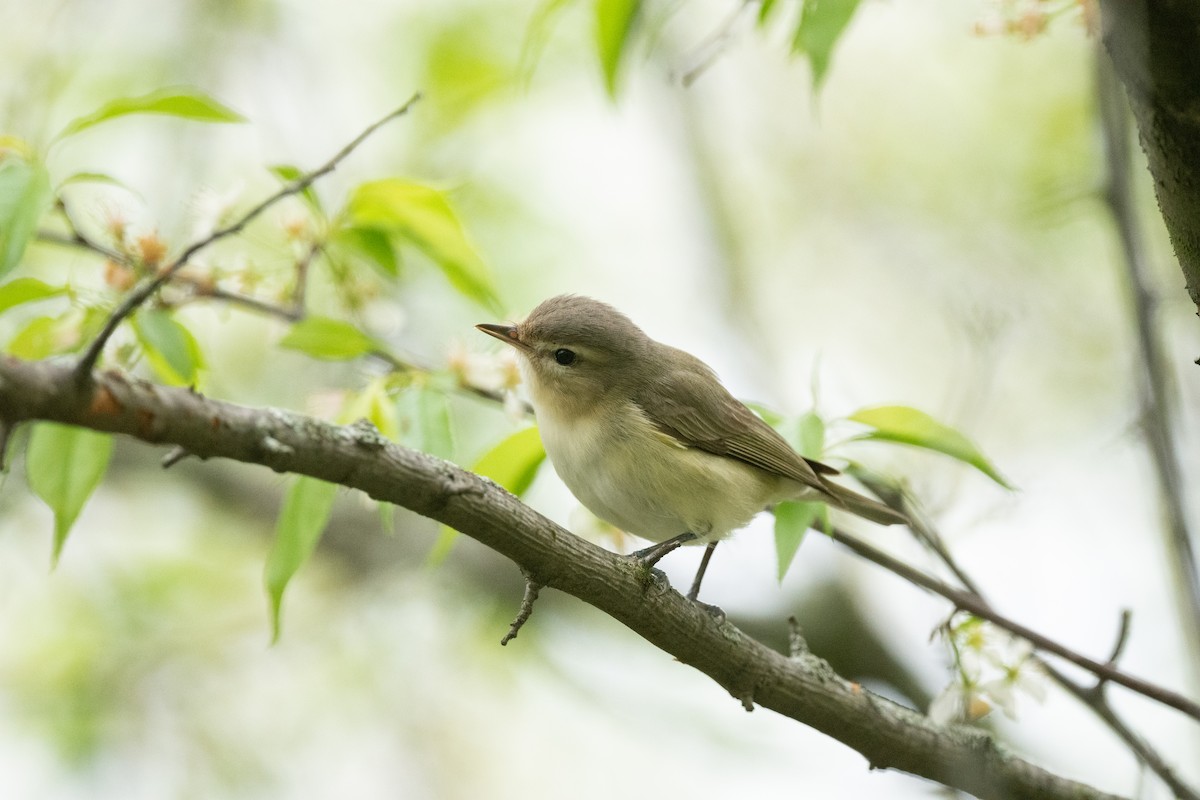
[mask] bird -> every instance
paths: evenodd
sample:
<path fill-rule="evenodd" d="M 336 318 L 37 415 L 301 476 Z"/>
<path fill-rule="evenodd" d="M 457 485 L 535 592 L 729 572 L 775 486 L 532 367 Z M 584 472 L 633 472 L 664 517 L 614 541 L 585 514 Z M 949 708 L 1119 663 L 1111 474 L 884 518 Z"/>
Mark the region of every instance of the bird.
<path fill-rule="evenodd" d="M 699 543 L 707 546 L 687 597 L 702 606 L 698 599 L 701 582 L 717 543 L 749 523 L 755 515 L 784 500 L 820 501 L 883 525 L 906 523 L 908 518 L 889 507 L 830 480 L 839 470 L 796 452 L 784 438 L 723 386 L 714 370 L 699 358 L 650 337 L 627 316 L 609 304 L 585 296 L 568 294 L 547 298 L 516 324 L 481 323 L 475 328 L 514 348 L 545 451 L 556 473 L 579 501 L 597 517 L 654 545 L 631 555 L 650 566 L 684 543 Z"/>

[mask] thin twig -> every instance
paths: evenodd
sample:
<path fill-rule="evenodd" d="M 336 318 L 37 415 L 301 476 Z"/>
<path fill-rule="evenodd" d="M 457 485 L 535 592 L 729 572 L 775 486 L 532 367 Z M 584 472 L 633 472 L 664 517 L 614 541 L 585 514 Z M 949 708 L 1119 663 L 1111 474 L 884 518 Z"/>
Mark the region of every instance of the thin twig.
<path fill-rule="evenodd" d="M 1200 722 L 1200 704 L 1174 691 L 1130 675 L 1110 665 L 1079 653 L 997 612 L 978 595 L 952 587 L 944 582 L 894 558 L 841 529 L 834 526 L 828 533 L 831 537 L 864 558 L 898 575 L 907 581 L 950 600 L 956 607 L 989 621 L 1031 643 L 1036 649 L 1056 655 L 1096 675 L 1180 711 Z"/>
<path fill-rule="evenodd" d="M 1092 687 L 1087 687 L 1072 679 L 1035 654 L 1036 659 L 1052 680 L 1091 710 L 1120 739 L 1127 745 L 1137 759 L 1160 778 L 1180 800 L 1200 800 L 1200 795 L 1181 781 L 1166 761 L 1141 737 L 1129 727 L 1110 705 L 1104 691 L 1107 680 L 1100 676 Z M 916 506 L 915 499 L 907 494 L 897 494 L 884 499 L 894 508 L 920 524 L 926 530 L 913 532 L 924 543 L 941 543 L 942 539 L 932 525 Z M 947 547 L 941 546 L 931 548 L 944 565 L 983 603 L 987 601 L 961 566 L 957 564 Z M 1129 610 L 1125 608 L 1122 612 L 1116 640 L 1107 663 L 1114 667 L 1128 640 L 1131 618 Z"/>
<path fill-rule="evenodd" d="M 1184 637 L 1192 653 L 1193 679 L 1200 677 L 1195 668 L 1200 662 L 1200 575 L 1193 534 L 1188 525 L 1181 462 L 1172 425 L 1174 419 L 1169 362 L 1159 336 L 1158 300 L 1150 286 L 1150 274 L 1138 225 L 1132 185 L 1130 121 L 1122 90 L 1111 61 L 1097 40 L 1095 48 L 1096 79 L 1107 171 L 1103 194 L 1121 243 L 1125 278 L 1130 292 L 1140 358 L 1136 382 L 1141 392 L 1141 416 L 1145 445 L 1155 468 L 1166 524 L 1163 532 L 1177 588 Z"/>
<path fill-rule="evenodd" d="M 535 580 L 531 572 L 522 568 L 522 573 L 525 579 L 525 589 L 519 610 L 508 631 L 501 640 L 500 644 L 504 646 L 517 637 L 519 631 L 531 616 L 534 603 L 538 598 L 541 589 L 543 585 Z"/>
<path fill-rule="evenodd" d="M 168 469 L 192 454 L 188 450 L 180 446 L 175 446 L 161 459 L 161 465 L 163 469 Z"/>
<path fill-rule="evenodd" d="M 1096 687 L 1083 686 L 1043 660 L 1039 659 L 1041 666 L 1056 683 L 1091 709 L 1131 750 L 1142 763 L 1163 781 L 1178 800 L 1200 800 L 1200 795 L 1177 776 L 1171 766 L 1139 735 L 1128 726 L 1116 713 L 1103 695 L 1095 691 Z"/>
<path fill-rule="evenodd" d="M 11 438 L 12 432 L 15 426 L 5 421 L 0 420 L 0 472 L 7 470 L 7 452 Z"/>
<path fill-rule="evenodd" d="M 314 259 L 323 250 L 323 243 L 318 239 L 313 241 L 305 253 L 296 263 L 296 283 L 293 295 L 293 307 L 296 320 L 302 319 L 306 312 L 306 299 L 309 268 Z"/>
<path fill-rule="evenodd" d="M 102 329 L 89 346 L 74 368 L 77 385 L 86 386 L 103 347 L 123 320 L 163 286 L 199 252 L 220 240 L 239 233 L 252 221 L 269 208 L 284 199 L 302 192 L 320 178 L 331 172 L 367 138 L 385 124 L 405 114 L 419 98 L 418 93 L 402 106 L 369 126 L 323 165 L 286 185 L 228 225 L 217 229 L 207 236 L 191 244 L 171 263 L 126 296 L 124 300 L 110 316 Z"/>

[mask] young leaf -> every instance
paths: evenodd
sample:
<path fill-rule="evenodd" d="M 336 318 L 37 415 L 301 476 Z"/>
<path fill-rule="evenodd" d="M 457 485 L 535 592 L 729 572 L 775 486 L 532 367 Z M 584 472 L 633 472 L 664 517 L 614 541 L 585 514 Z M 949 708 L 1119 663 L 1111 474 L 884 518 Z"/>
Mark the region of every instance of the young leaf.
<path fill-rule="evenodd" d="M 105 474 L 111 456 L 112 436 L 81 428 L 44 422 L 36 424 L 31 434 L 26 455 L 26 470 L 29 487 L 54 511 L 55 522 L 52 562 L 57 563 L 68 534 L 84 505 Z"/>
<path fill-rule="evenodd" d="M 56 141 L 78 133 L 106 121 L 132 114 L 161 114 L 199 122 L 222 123 L 244 122 L 245 118 L 204 93 L 190 89 L 163 89 L 140 96 L 113 99 L 92 112 L 74 119 L 55 137 Z"/>
<path fill-rule="evenodd" d="M 814 90 L 819 89 L 826 75 L 834 48 L 855 13 L 860 0 L 805 0 L 798 26 L 793 37 L 792 47 L 793 53 L 802 53 L 807 56 L 811 66 Z"/>
<path fill-rule="evenodd" d="M 286 164 L 279 164 L 269 167 L 269 171 L 283 183 L 292 183 L 298 181 L 304 176 L 304 172 L 294 165 Z M 322 206 L 311 184 L 300 191 L 300 196 L 313 211 L 319 214 L 323 214 Z"/>
<path fill-rule="evenodd" d="M 914 408 L 902 406 L 886 406 L 858 410 L 849 419 L 874 428 L 860 438 L 903 443 L 939 452 L 975 467 L 1000 485 L 1008 489 L 1014 488 L 981 452 L 976 445 L 960 432 L 937 421 L 927 414 Z"/>
<path fill-rule="evenodd" d="M 778 580 L 782 582 L 806 533 L 816 520 L 825 506 L 819 502 L 786 501 L 777 504 L 774 509 L 775 523 L 775 539 L 778 568 Z"/>
<path fill-rule="evenodd" d="M 757 24 L 761 26 L 765 25 L 776 5 L 776 0 L 761 0 L 757 20 Z"/>
<path fill-rule="evenodd" d="M 555 19 L 572 0 L 543 0 L 535 10 L 530 18 L 518 61 L 519 65 L 519 73 L 526 81 L 532 75 L 546 43 L 550 37 Z"/>
<path fill-rule="evenodd" d="M 189 331 L 170 314 L 164 311 L 152 309 L 139 312 L 132 321 L 135 333 L 144 350 L 147 360 L 156 373 L 169 385 L 190 386 L 196 383 L 198 370 L 204 365 L 198 343 Z"/>
<path fill-rule="evenodd" d="M 386 376 L 381 376 L 376 378 L 360 391 L 349 396 L 338 416 L 338 423 L 343 424 L 351 424 L 361 419 L 366 419 L 374 425 L 385 438 L 394 441 L 399 441 L 399 428 L 395 404 L 388 393 Z"/>
<path fill-rule="evenodd" d="M 14 158 L 0 160 L 0 278 L 20 263 L 28 244 L 36 232 L 36 226 L 42 216 L 52 205 L 54 197 L 48 173 L 42 164 Z"/>
<path fill-rule="evenodd" d="M 302 475 L 294 481 L 286 494 L 277 524 L 275 540 L 267 559 L 264 580 L 270 602 L 272 626 L 272 642 L 278 641 L 280 633 L 280 620 L 282 596 L 290 580 L 312 554 L 329 518 L 337 489 L 336 485 Z"/>
<path fill-rule="evenodd" d="M 510 435 L 482 456 L 471 469 L 475 473 L 491 479 L 518 497 L 522 496 L 529 488 L 546 457 L 544 447 L 536 427 L 528 427 Z M 447 557 L 458 535 L 457 531 L 443 525 L 438 538 L 426 559 L 426 563 L 431 566 L 439 564 Z"/>
<path fill-rule="evenodd" d="M 399 263 L 391 239 L 386 232 L 374 228 L 351 226 L 338 230 L 333 238 L 333 243 L 339 247 L 372 265 L 387 277 L 396 278 L 399 274 Z"/>
<path fill-rule="evenodd" d="M 618 73 L 621 63 L 626 52 L 629 38 L 641 5 L 640 0 L 596 0 L 595 9 L 596 24 L 595 29 L 597 51 L 605 79 L 605 86 L 610 98 L 615 99 Z"/>
<path fill-rule="evenodd" d="M 57 317 L 44 316 L 33 319 L 11 339 L 6 349 L 8 354 L 27 360 L 36 360 L 72 350 L 78 346 L 82 340 L 79 315 L 71 312 Z"/>
<path fill-rule="evenodd" d="M 62 295 L 68 292 L 67 287 L 54 287 L 34 278 L 27 277 L 14 280 L 0 287 L 0 313 L 18 305 Z"/>
<path fill-rule="evenodd" d="M 321 316 L 310 316 L 294 324 L 279 344 L 286 349 L 298 350 L 316 358 L 327 360 L 351 360 L 383 348 L 378 342 L 349 323 Z"/>
<path fill-rule="evenodd" d="M 424 386 L 413 386 L 401 394 L 397 402 L 398 413 L 408 424 L 406 442 L 413 448 L 443 458 L 450 458 L 453 454 L 454 440 L 447 399 L 444 392 Z"/>
<path fill-rule="evenodd" d="M 440 268 L 452 285 L 465 295 L 496 311 L 499 305 L 493 279 L 486 265 L 467 239 L 464 229 L 444 193 L 427 186 L 397 178 L 370 182 L 357 187 L 348 204 L 349 216 L 355 226 L 375 229 L 400 238 L 423 252 Z"/>
<path fill-rule="evenodd" d="M 546 457 L 544 447 L 536 427 L 528 427 L 517 432 L 504 439 L 479 459 L 472 468 L 473 472 L 491 479 L 518 497 L 522 496 L 529 488 Z"/>

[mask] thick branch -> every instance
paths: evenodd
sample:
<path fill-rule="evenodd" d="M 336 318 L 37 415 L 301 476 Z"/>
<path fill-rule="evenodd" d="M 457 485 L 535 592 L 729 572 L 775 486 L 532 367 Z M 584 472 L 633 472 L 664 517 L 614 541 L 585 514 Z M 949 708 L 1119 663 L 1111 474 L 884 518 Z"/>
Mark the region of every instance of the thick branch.
<path fill-rule="evenodd" d="M 70 365 L 0 358 L 0 421 L 53 420 L 175 445 L 203 458 L 228 458 L 342 484 L 448 524 L 516 562 L 537 583 L 569 593 L 600 609 L 679 660 L 707 674 L 739 700 L 769 708 L 815 728 L 862 753 L 874 768 L 892 768 L 923 776 L 984 798 L 1108 798 L 1115 797 L 1049 773 L 1007 752 L 987 734 L 971 727 L 939 727 L 923 716 L 838 677 L 823 660 L 807 654 L 792 658 L 771 650 L 728 623 L 719 624 L 697 606 L 652 580 L 632 561 L 585 542 L 552 523 L 491 482 L 441 460 L 390 443 L 369 425 L 337 426 L 277 409 L 254 409 L 209 399 L 187 390 L 154 386 L 113 372 L 92 375 L 86 391 L 79 392 Z"/>
<path fill-rule="evenodd" d="M 1200 5 L 1191 0 L 1100 0 L 1103 41 L 1130 100 L 1154 182 L 1157 199 L 1193 303 L 1200 309 L 1200 92 Z"/>

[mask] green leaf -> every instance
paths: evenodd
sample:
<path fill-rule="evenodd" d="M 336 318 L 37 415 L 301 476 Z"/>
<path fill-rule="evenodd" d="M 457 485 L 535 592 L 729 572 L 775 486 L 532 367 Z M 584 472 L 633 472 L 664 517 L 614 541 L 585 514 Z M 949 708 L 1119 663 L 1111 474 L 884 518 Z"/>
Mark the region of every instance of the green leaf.
<path fill-rule="evenodd" d="M 596 45 L 605 81 L 605 86 L 610 98 L 616 98 L 617 79 L 620 66 L 627 49 L 629 37 L 641 6 L 640 0 L 596 0 L 595 9 L 595 27 Z"/>
<path fill-rule="evenodd" d="M 359 392 L 349 395 L 338 417 L 339 424 L 351 424 L 361 419 L 366 419 L 374 425 L 383 436 L 393 441 L 398 441 L 400 437 L 396 406 L 389 395 L 387 387 L 388 376 L 381 376 L 374 379 Z"/>
<path fill-rule="evenodd" d="M 333 243 L 376 268 L 387 277 L 396 278 L 399 274 L 399 262 L 390 237 L 386 231 L 374 228 L 351 226 L 337 231 L 333 238 Z"/>
<path fill-rule="evenodd" d="M 169 313 L 161 310 L 152 309 L 139 312 L 133 319 L 133 326 L 137 337 L 143 348 L 148 362 L 161 379 L 170 385 L 191 386 L 196 383 L 198 371 L 204 364 L 198 344 L 192 334 Z"/>
<path fill-rule="evenodd" d="M 27 277 L 16 279 L 0 286 L 0 313 L 18 305 L 63 295 L 68 292 L 67 287 L 54 287 L 34 278 Z"/>
<path fill-rule="evenodd" d="M 811 501 L 786 501 L 777 504 L 774 509 L 775 523 L 775 539 L 778 569 L 777 579 L 782 581 L 790 567 L 801 543 L 807 532 L 825 508 L 823 503 Z"/>
<path fill-rule="evenodd" d="M 473 472 L 491 479 L 518 497 L 522 496 L 529 488 L 546 457 L 545 451 L 537 427 L 528 427 L 508 436 L 480 458 L 472 468 Z"/>
<path fill-rule="evenodd" d="M 113 99 L 92 112 L 72 120 L 54 139 L 60 140 L 107 121 L 132 114 L 161 114 L 199 122 L 222 123 L 244 122 L 245 118 L 204 93 L 193 89 L 161 89 L 145 95 Z"/>
<path fill-rule="evenodd" d="M 849 23 L 859 4 L 859 0 L 804 0 L 803 10 L 792 43 L 792 52 L 806 55 L 811 65 L 814 90 L 819 89 L 827 73 L 833 50 Z"/>
<path fill-rule="evenodd" d="M 282 596 L 290 580 L 312 554 L 330 516 L 338 485 L 301 475 L 293 482 L 284 499 L 276 529 L 276 536 L 266 563 L 264 581 L 270 602 L 272 625 L 272 643 L 276 642 L 280 634 Z"/>
<path fill-rule="evenodd" d="M 351 197 L 347 208 L 354 226 L 377 229 L 400 238 L 427 255 L 440 269 L 453 286 L 466 296 L 494 310 L 499 310 L 498 298 L 493 279 L 486 265 L 470 243 L 461 223 L 444 193 L 425 185 L 397 178 L 369 182 L 358 187 Z"/>
<path fill-rule="evenodd" d="M 776 5 L 776 0 L 761 0 L 757 22 L 759 26 L 765 25 Z"/>
<path fill-rule="evenodd" d="M 26 455 L 26 470 L 29 487 L 54 511 L 55 522 L 52 562 L 57 563 L 68 534 L 84 505 L 105 474 L 112 451 L 112 436 L 82 428 L 43 422 L 35 425 L 31 434 Z"/>
<path fill-rule="evenodd" d="M 277 164 L 268 168 L 271 173 L 283 183 L 288 184 L 298 181 L 304 177 L 305 173 L 296 166 L 288 164 Z M 324 213 L 319 199 L 311 183 L 300 192 L 300 196 L 311 209 L 319 215 Z"/>
<path fill-rule="evenodd" d="M 536 427 L 527 427 L 507 437 L 482 456 L 470 470 L 494 481 L 518 497 L 523 496 L 532 483 L 546 458 L 544 447 Z M 427 565 L 433 566 L 441 563 L 448 555 L 458 535 L 457 531 L 443 525 L 438 538 L 426 559 Z"/>
<path fill-rule="evenodd" d="M 6 349 L 8 354 L 27 360 L 36 360 L 75 349 L 82 342 L 81 321 L 80 315 L 69 312 L 57 317 L 44 316 L 33 319 L 21 330 L 12 339 Z"/>
<path fill-rule="evenodd" d="M 58 184 L 59 189 L 70 185 L 82 183 L 97 183 L 107 185 L 116 186 L 131 192 L 134 191 L 125 184 L 119 180 L 111 176 L 104 173 L 84 171 L 75 173 L 67 177 Z"/>
<path fill-rule="evenodd" d="M 862 409 L 851 415 L 849 419 L 874 428 L 860 438 L 897 442 L 940 452 L 975 467 L 1003 487 L 1010 489 L 1014 488 L 981 452 L 976 445 L 960 432 L 937 421 L 927 414 L 914 408 L 902 406 L 886 406 Z"/>
<path fill-rule="evenodd" d="M 294 324 L 280 342 L 281 347 L 303 352 L 316 358 L 327 360 L 351 360 L 381 349 L 381 344 L 349 323 L 321 316 L 310 316 Z"/>
<path fill-rule="evenodd" d="M 454 440 L 447 397 L 444 392 L 424 386 L 413 386 L 401 394 L 397 402 L 398 413 L 407 424 L 406 435 L 402 438 L 410 447 L 447 459 L 453 456 Z"/>
<path fill-rule="evenodd" d="M 45 212 L 51 208 L 54 197 L 48 173 L 43 165 L 15 158 L 8 158 L 0 161 L 0 278 L 20 263 L 28 244 L 36 233 L 37 224 Z"/>
<path fill-rule="evenodd" d="M 526 81 L 531 76 L 551 35 L 556 17 L 569 5 L 572 0 L 543 0 L 535 10 L 526 28 L 526 32 L 519 58 L 519 73 Z"/>

